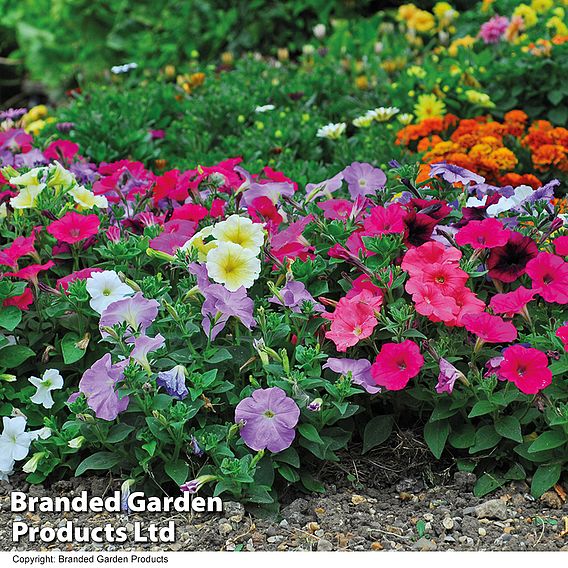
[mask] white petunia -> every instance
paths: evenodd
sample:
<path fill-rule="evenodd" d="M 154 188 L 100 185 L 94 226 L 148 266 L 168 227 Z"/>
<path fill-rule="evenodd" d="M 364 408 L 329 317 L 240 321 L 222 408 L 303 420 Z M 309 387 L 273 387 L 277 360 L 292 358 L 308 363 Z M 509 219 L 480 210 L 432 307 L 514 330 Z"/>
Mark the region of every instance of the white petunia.
<path fill-rule="evenodd" d="M 47 369 L 43 374 L 41 379 L 36 377 L 29 377 L 29 382 L 37 388 L 36 393 L 30 398 L 31 402 L 41 405 L 48 409 L 55 405 L 50 391 L 62 389 L 64 383 L 63 379 L 58 370 L 54 369 Z"/>
<path fill-rule="evenodd" d="M 12 471 L 15 461 L 23 460 L 28 454 L 33 437 L 31 433 L 25 431 L 26 425 L 26 417 L 22 416 L 18 416 L 13 418 L 3 417 L 3 431 L 0 437 L 0 471 L 8 474 Z"/>
<path fill-rule="evenodd" d="M 94 310 L 100 314 L 112 303 L 134 294 L 134 290 L 129 286 L 121 281 L 118 275 L 115 271 L 104 271 L 102 272 L 94 273 L 86 280 L 86 288 L 91 297 L 90 305 Z"/>

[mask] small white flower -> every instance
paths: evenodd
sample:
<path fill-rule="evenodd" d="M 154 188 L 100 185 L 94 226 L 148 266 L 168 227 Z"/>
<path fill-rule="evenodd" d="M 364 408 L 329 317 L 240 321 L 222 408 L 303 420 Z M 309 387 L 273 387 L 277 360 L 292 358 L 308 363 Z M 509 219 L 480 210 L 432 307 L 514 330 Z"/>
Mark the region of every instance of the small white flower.
<path fill-rule="evenodd" d="M 13 418 L 3 417 L 3 431 L 0 437 L 0 471 L 9 474 L 13 468 L 14 462 L 22 460 L 28 455 L 30 445 L 33 439 L 32 434 L 25 431 L 27 418 L 24 416 L 17 416 Z"/>
<path fill-rule="evenodd" d="M 412 114 L 408 113 L 403 113 L 399 115 L 398 115 L 397 119 L 401 124 L 405 125 L 405 126 L 410 124 L 414 118 Z"/>
<path fill-rule="evenodd" d="M 530 196 L 535 192 L 530 186 L 522 185 L 515 188 L 513 195 L 506 198 L 502 196 L 497 203 L 487 207 L 486 212 L 488 216 L 495 217 L 502 213 L 510 210 L 519 206 Z"/>
<path fill-rule="evenodd" d="M 77 449 L 81 448 L 86 439 L 84 436 L 79 436 L 75 438 L 74 438 L 67 443 L 70 448 Z"/>
<path fill-rule="evenodd" d="M 115 74 L 127 73 L 129 71 L 138 67 L 137 63 L 133 62 L 132 63 L 122 64 L 124 65 L 119 65 L 111 67 L 111 72 Z"/>
<path fill-rule="evenodd" d="M 86 280 L 86 287 L 91 297 L 90 305 L 94 310 L 100 314 L 112 303 L 134 294 L 134 290 L 129 286 L 122 282 L 115 271 L 105 271 L 94 273 Z"/>
<path fill-rule="evenodd" d="M 29 382 L 37 388 L 36 392 L 30 399 L 33 403 L 41 405 L 48 409 L 55 405 L 50 391 L 62 389 L 64 383 L 63 379 L 58 370 L 54 369 L 47 369 L 43 374 L 41 379 L 36 377 L 29 377 Z"/>
<path fill-rule="evenodd" d="M 313 31 L 315 37 L 320 40 L 324 38 L 326 34 L 326 26 L 321 23 L 314 26 Z"/>
<path fill-rule="evenodd" d="M 373 113 L 376 121 L 381 122 L 385 122 L 389 120 L 393 117 L 400 112 L 400 109 L 396 107 L 380 107 L 375 109 L 374 109 Z"/>
<path fill-rule="evenodd" d="M 268 105 L 258 106 L 255 109 L 256 114 L 257 113 L 263 113 L 265 112 L 274 110 L 276 108 L 275 106 L 271 104 L 266 104 Z"/>
<path fill-rule="evenodd" d="M 342 122 L 343 123 L 330 123 L 318 129 L 317 133 L 317 137 L 322 138 L 326 138 L 332 140 L 336 140 L 342 136 L 346 129 L 346 123 Z"/>

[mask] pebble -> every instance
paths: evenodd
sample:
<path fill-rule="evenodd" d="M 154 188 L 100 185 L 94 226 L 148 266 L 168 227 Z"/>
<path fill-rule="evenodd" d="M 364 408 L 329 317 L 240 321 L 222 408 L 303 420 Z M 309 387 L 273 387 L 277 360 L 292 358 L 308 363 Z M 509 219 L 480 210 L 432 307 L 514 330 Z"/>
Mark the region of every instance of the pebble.
<path fill-rule="evenodd" d="M 423 517 L 425 521 L 430 522 L 431 522 L 435 519 L 434 518 L 433 514 L 429 513 L 425 513 Z"/>
<path fill-rule="evenodd" d="M 333 550 L 333 545 L 329 540 L 323 539 L 318 540 L 317 549 L 319 551 L 326 551 L 328 552 Z"/>
<path fill-rule="evenodd" d="M 486 518 L 490 518 L 504 520 L 508 518 L 507 510 L 505 501 L 498 499 L 491 499 L 476 506 L 467 508 L 463 510 L 464 515 L 474 514 L 478 519 Z"/>
<path fill-rule="evenodd" d="M 443 527 L 448 530 L 452 530 L 454 527 L 454 520 L 450 517 L 445 517 L 442 522 Z"/>
<path fill-rule="evenodd" d="M 479 526 L 478 531 L 479 536 L 483 537 L 486 536 L 487 532 L 485 528 Z"/>
<path fill-rule="evenodd" d="M 412 545 L 412 550 L 425 551 L 433 551 L 437 550 L 437 544 L 433 541 L 424 537 L 422 537 Z"/>

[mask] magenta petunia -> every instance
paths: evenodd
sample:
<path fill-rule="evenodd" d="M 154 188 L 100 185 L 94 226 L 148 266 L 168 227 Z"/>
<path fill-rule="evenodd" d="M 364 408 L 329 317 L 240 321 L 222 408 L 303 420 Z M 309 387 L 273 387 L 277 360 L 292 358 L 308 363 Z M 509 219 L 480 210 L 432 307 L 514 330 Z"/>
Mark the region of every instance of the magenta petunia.
<path fill-rule="evenodd" d="M 526 272 L 532 281 L 532 288 L 537 293 L 548 303 L 568 304 L 568 263 L 558 256 L 550 253 L 540 252 L 537 256 L 528 262 L 526 268 Z"/>
<path fill-rule="evenodd" d="M 411 378 L 416 377 L 424 364 L 424 359 L 417 344 L 410 340 L 406 340 L 401 343 L 387 343 L 383 345 L 371 368 L 371 372 L 374 380 L 378 385 L 383 386 L 389 390 L 401 390 L 405 388 Z"/>
<path fill-rule="evenodd" d="M 463 316 L 461 320 L 467 330 L 475 335 L 482 341 L 488 343 L 508 343 L 514 341 L 517 337 L 517 330 L 512 323 L 504 321 L 501 317 L 491 315 L 485 312 L 479 313 L 470 313 Z"/>
<path fill-rule="evenodd" d="M 248 447 L 257 451 L 267 449 L 273 452 L 280 452 L 288 448 L 292 443 L 295 437 L 295 427 L 299 421 L 300 410 L 295 401 L 287 396 L 283 390 L 277 387 L 263 389 L 256 389 L 251 396 L 242 400 L 235 409 L 235 422 L 244 424 L 240 430 L 241 437 Z"/>
<path fill-rule="evenodd" d="M 47 226 L 47 232 L 53 236 L 59 241 L 69 244 L 73 244 L 98 234 L 100 223 L 99 217 L 95 214 L 87 215 L 83 215 L 70 211 L 63 217 Z"/>
<path fill-rule="evenodd" d="M 548 367 L 548 359 L 545 353 L 533 348 L 528 348 L 521 345 L 514 345 L 506 349 L 503 353 L 503 360 L 500 365 L 499 372 L 502 378 L 512 382 L 518 387 L 520 391 L 526 394 L 535 394 L 542 390 L 551 384 L 552 380 L 552 373 Z"/>
<path fill-rule="evenodd" d="M 533 300 L 536 295 L 536 291 L 527 289 L 522 285 L 515 290 L 507 293 L 497 294 L 492 297 L 489 305 L 495 314 L 505 314 L 509 316 L 523 312 L 523 311 L 528 303 Z"/>
<path fill-rule="evenodd" d="M 456 241 L 459 246 L 469 245 L 476 249 L 494 248 L 499 246 L 503 246 L 508 242 L 510 231 L 504 229 L 503 225 L 498 219 L 489 218 L 481 221 L 471 221 L 466 225 L 460 229 L 456 235 Z"/>

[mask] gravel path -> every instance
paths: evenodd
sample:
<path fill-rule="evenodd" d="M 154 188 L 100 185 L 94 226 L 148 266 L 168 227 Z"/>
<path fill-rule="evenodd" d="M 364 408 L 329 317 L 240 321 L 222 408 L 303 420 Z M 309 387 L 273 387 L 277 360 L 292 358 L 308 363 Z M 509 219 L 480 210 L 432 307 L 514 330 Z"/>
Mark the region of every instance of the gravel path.
<path fill-rule="evenodd" d="M 442 486 L 426 487 L 421 479 L 414 477 L 404 478 L 385 488 L 368 487 L 364 489 L 354 481 L 336 475 L 337 485 L 326 483 L 326 495 L 288 495 L 277 520 L 271 521 L 252 517 L 239 503 L 226 502 L 223 514 L 94 514 L 13 513 L 9 511 L 9 491 L 16 489 L 38 496 L 75 495 L 86 489 L 94 496 L 119 488 L 106 478 L 84 478 L 58 482 L 48 489 L 38 486 L 29 486 L 15 476 L 11 483 L 0 483 L 0 551 L 25 550 L 109 551 L 220 550 L 315 550 L 320 551 L 343 550 L 363 551 L 374 550 L 568 550 L 568 504 L 555 492 L 549 492 L 538 502 L 531 498 L 524 482 L 511 485 L 484 499 L 476 499 L 470 491 L 476 478 L 471 474 L 457 472 Z M 15 546 L 12 540 L 12 523 L 16 520 L 24 520 L 32 526 L 61 526 L 70 519 L 78 526 L 92 527 L 109 523 L 114 526 L 125 526 L 130 533 L 135 522 L 154 523 L 164 527 L 172 519 L 176 524 L 176 542 L 169 544 L 134 545 L 131 541 L 121 544 L 43 544 L 23 542 Z"/>

